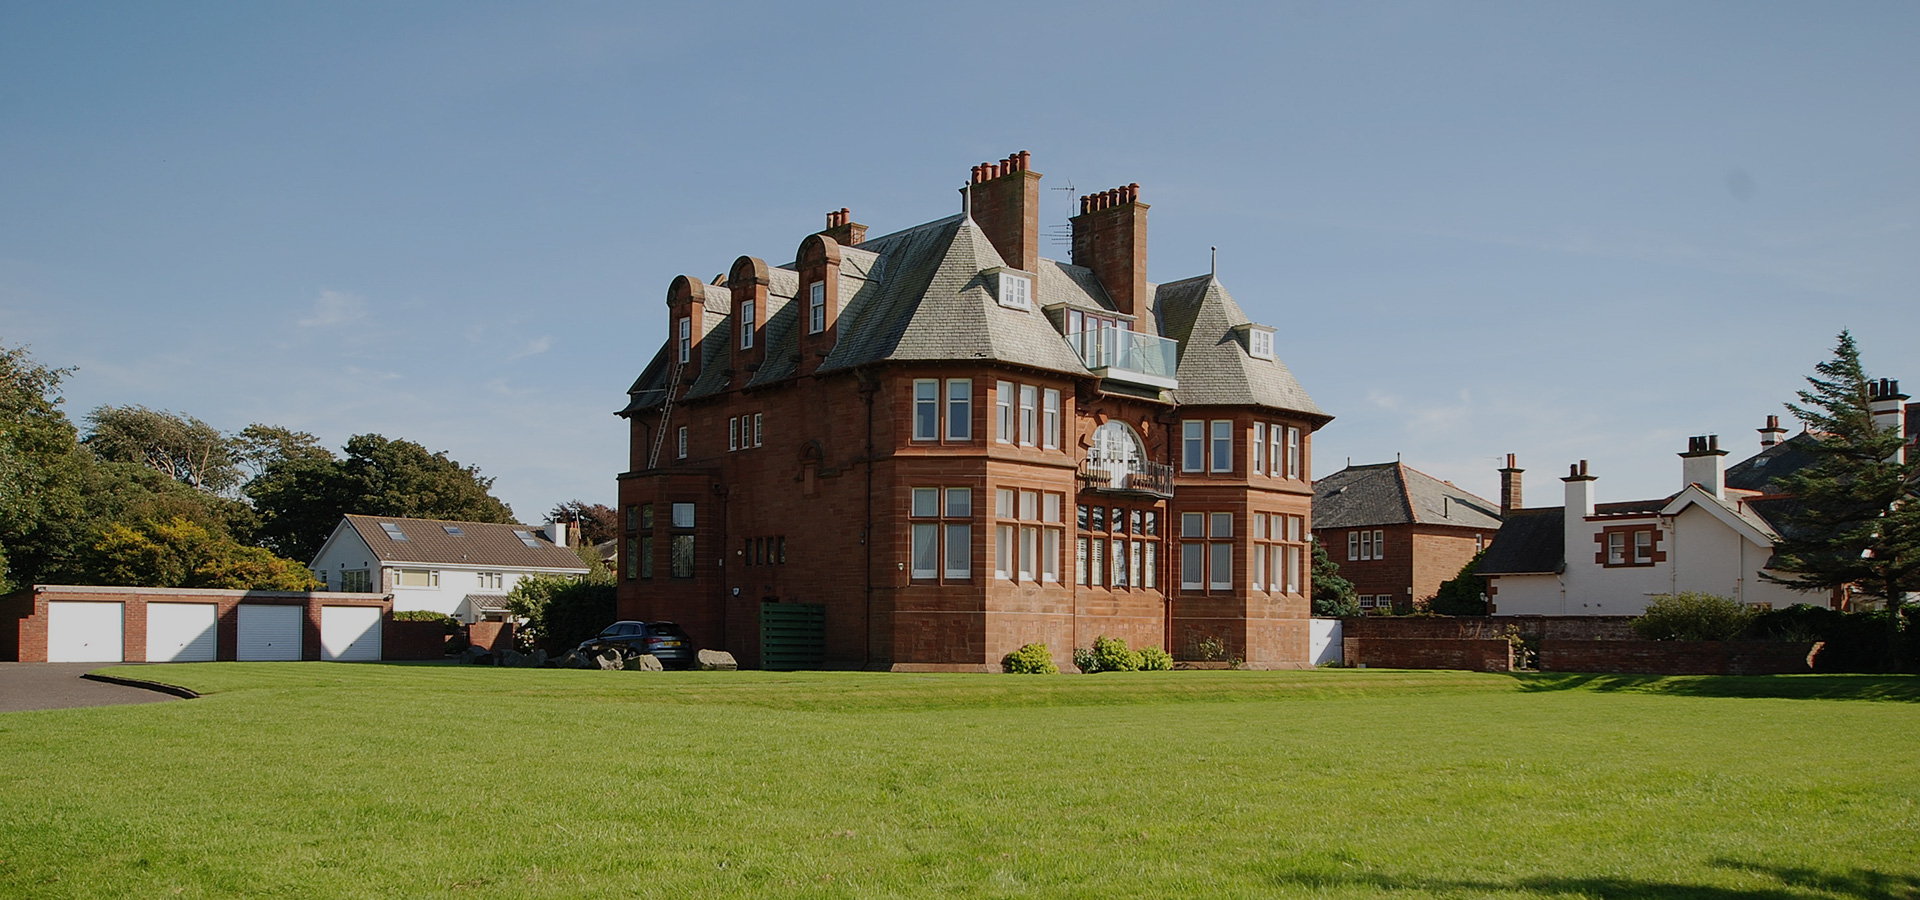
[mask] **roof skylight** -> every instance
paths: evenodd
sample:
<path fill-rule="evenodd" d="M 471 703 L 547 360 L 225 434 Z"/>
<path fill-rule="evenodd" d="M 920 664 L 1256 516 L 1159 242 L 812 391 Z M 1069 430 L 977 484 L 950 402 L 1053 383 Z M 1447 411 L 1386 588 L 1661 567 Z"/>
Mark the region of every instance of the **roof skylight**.
<path fill-rule="evenodd" d="M 409 540 L 408 538 L 395 523 L 383 522 L 379 525 L 390 539 L 397 542 L 405 542 Z"/>
<path fill-rule="evenodd" d="M 523 530 L 515 530 L 514 533 L 528 548 L 536 548 L 540 545 L 537 540 L 529 531 Z"/>
<path fill-rule="evenodd" d="M 453 536 L 464 536 L 463 530 L 458 525 L 443 525 L 442 527 L 446 534 Z"/>

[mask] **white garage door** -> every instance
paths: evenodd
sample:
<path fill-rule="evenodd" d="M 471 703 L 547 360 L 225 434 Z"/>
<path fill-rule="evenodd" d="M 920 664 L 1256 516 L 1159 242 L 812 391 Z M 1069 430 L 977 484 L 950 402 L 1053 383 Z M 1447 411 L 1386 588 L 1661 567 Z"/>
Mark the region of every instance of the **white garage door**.
<path fill-rule="evenodd" d="M 381 634 L 382 610 L 378 607 L 338 606 L 323 606 L 321 613 L 321 631 L 322 659 L 342 661 L 377 661 L 381 659 Z"/>
<path fill-rule="evenodd" d="M 188 662 L 215 661 L 217 653 L 217 604 L 156 602 L 147 604 L 147 640 L 146 659 L 151 662 Z"/>
<path fill-rule="evenodd" d="M 118 662 L 124 659 L 124 606 L 117 602 L 48 601 L 48 661 L 53 662 Z"/>
<path fill-rule="evenodd" d="M 302 632 L 305 610 L 303 606 L 254 604 L 242 604 L 237 607 L 237 659 L 243 661 L 296 661 L 302 659 Z"/>

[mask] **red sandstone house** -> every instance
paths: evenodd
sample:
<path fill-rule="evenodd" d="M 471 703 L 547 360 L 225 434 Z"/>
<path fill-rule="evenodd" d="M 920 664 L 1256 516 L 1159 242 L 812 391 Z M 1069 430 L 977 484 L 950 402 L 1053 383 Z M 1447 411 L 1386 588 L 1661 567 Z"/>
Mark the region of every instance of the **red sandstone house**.
<path fill-rule="evenodd" d="M 631 460 L 618 482 L 625 527 L 619 555 L 621 618 L 678 620 L 702 646 L 727 648 L 746 665 L 768 664 L 796 609 L 810 610 L 816 664 L 842 668 L 979 671 L 1026 642 L 1045 642 L 1062 665 L 1102 633 L 1185 656 L 1210 638 L 1256 667 L 1308 664 L 1307 530 L 1311 507 L 1311 433 L 1329 421 L 1276 356 L 1276 328 L 1252 322 L 1211 274 L 1156 285 L 1147 281 L 1147 208 L 1135 184 L 1084 197 L 1071 223 L 1071 263 L 1040 257 L 1039 180 L 1026 152 L 973 168 L 957 215 L 874 238 L 842 208 L 782 266 L 744 255 L 712 283 L 682 275 L 667 288 L 668 339 L 630 388 Z"/>
<path fill-rule="evenodd" d="M 1355 585 L 1363 611 L 1406 610 L 1430 597 L 1491 541 L 1501 525 L 1505 505 L 1519 502 L 1520 473 L 1509 456 L 1507 469 L 1502 469 L 1503 507 L 1498 507 L 1482 498 L 1398 462 L 1352 466 L 1314 482 L 1313 534 L 1340 568 L 1340 574 Z"/>

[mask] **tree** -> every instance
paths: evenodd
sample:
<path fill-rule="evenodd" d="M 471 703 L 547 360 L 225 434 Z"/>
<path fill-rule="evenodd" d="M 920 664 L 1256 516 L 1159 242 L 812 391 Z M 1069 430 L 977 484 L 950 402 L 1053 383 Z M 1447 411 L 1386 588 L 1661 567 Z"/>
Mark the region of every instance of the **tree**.
<path fill-rule="evenodd" d="M 613 508 L 602 504 L 591 504 L 575 499 L 557 505 L 547 514 L 552 521 L 572 523 L 576 526 L 580 542 L 592 545 L 615 539 L 619 534 L 618 514 Z"/>
<path fill-rule="evenodd" d="M 1796 498 L 1783 516 L 1781 540 L 1776 544 L 1774 568 L 1791 576 L 1767 578 L 1808 592 L 1850 587 L 1886 602 L 1890 627 L 1899 631 L 1904 617 L 1899 612 L 1907 592 L 1920 590 L 1920 501 L 1920 460 L 1898 460 L 1903 439 L 1898 431 L 1877 428 L 1871 414 L 1869 381 L 1850 333 L 1842 331 L 1832 359 L 1816 365 L 1817 375 L 1807 377 L 1811 389 L 1796 392 L 1801 402 L 1786 407 L 1816 435 L 1813 463 L 1775 482 L 1779 490 Z"/>
<path fill-rule="evenodd" d="M 1436 593 L 1427 603 L 1432 612 L 1443 615 L 1468 616 L 1482 616 L 1487 614 L 1486 579 L 1477 575 L 1477 569 L 1484 557 L 1486 550 L 1480 550 L 1460 570 L 1454 578 L 1442 582 Z"/>
<path fill-rule="evenodd" d="M 319 586 L 304 564 L 275 556 L 264 549 L 246 546 L 177 515 L 163 522 L 149 522 L 134 526 L 115 522 L 105 526 L 89 555 L 86 582 L 134 586 L 298 591 Z"/>
<path fill-rule="evenodd" d="M 228 491 L 241 483 L 241 473 L 231 441 L 217 429 L 194 417 L 138 406 L 99 406 L 88 415 L 88 433 L 81 442 L 104 461 L 140 463 L 190 486 L 215 493 Z"/>
<path fill-rule="evenodd" d="M 334 460 L 333 454 L 312 434 L 277 426 L 253 423 L 230 438 L 235 460 L 257 478 L 270 466 L 294 460 Z"/>
<path fill-rule="evenodd" d="M 1323 547 L 1317 540 L 1313 542 L 1311 571 L 1312 585 L 1312 610 L 1314 615 L 1333 617 L 1355 616 L 1360 614 L 1357 592 L 1351 582 L 1340 576 L 1338 567 Z"/>
<path fill-rule="evenodd" d="M 32 584 L 72 555 L 81 518 L 80 480 L 86 459 L 77 446 L 77 432 L 60 407 L 59 384 L 72 370 L 41 366 L 25 349 L 0 346 L 0 594 L 19 584 Z"/>
<path fill-rule="evenodd" d="M 283 556 L 310 560 L 344 514 L 351 514 L 505 523 L 513 522 L 511 508 L 490 494 L 493 478 L 481 476 L 477 467 L 463 466 L 443 452 L 431 453 L 418 443 L 369 434 L 352 437 L 345 446 L 346 456 L 340 459 L 294 440 L 290 445 L 296 452 L 273 452 L 261 464 L 261 472 L 245 488 L 261 518 L 260 537 L 267 546 Z"/>

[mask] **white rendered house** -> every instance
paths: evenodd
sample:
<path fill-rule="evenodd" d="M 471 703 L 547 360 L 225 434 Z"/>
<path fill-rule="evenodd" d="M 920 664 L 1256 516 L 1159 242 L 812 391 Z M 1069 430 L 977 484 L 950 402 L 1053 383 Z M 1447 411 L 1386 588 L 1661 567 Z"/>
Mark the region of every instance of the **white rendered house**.
<path fill-rule="evenodd" d="M 504 596 L 525 577 L 536 574 L 585 575 L 588 570 L 577 554 L 566 546 L 566 524 L 553 523 L 537 528 L 523 525 L 348 515 L 337 525 L 312 562 L 312 569 L 330 591 L 391 593 L 394 611 L 427 610 L 443 613 L 467 623 L 504 617 Z"/>

